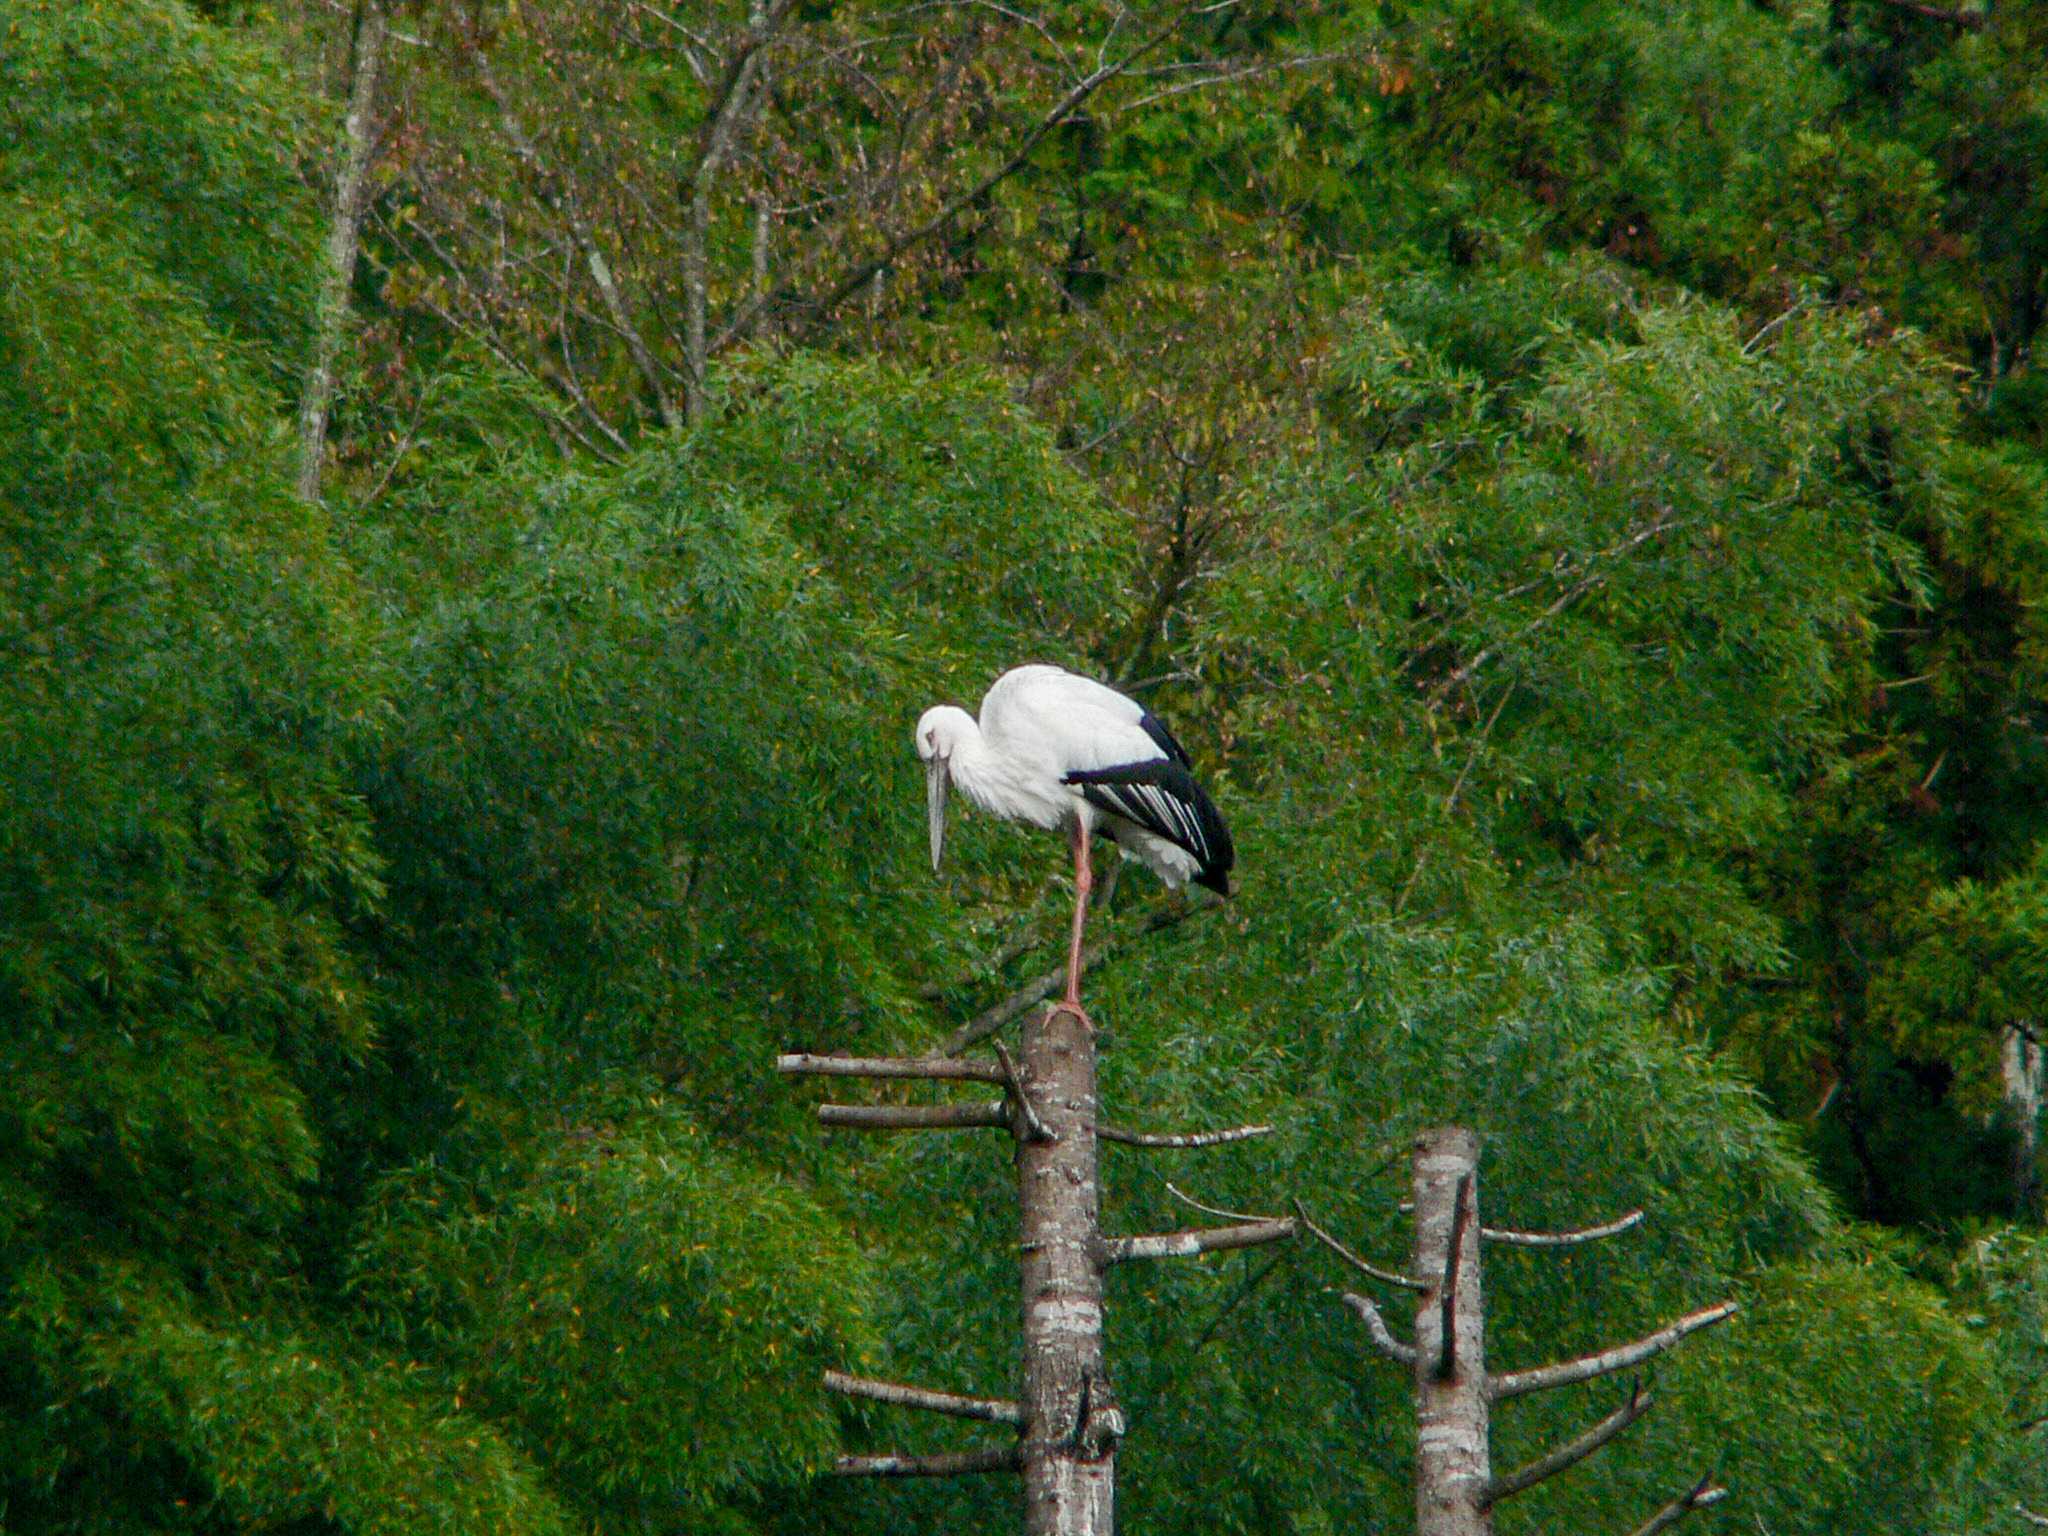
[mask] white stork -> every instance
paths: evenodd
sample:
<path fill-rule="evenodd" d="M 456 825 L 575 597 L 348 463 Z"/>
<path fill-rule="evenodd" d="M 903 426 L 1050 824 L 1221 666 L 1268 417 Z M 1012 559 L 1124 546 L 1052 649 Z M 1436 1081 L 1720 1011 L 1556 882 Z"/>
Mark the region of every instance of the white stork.
<path fill-rule="evenodd" d="M 1234 849 L 1228 828 L 1192 772 L 1189 757 L 1164 724 L 1138 703 L 1100 683 L 1049 665 L 1027 665 L 1004 673 L 983 696 L 979 722 L 960 707 L 941 705 L 927 710 L 916 723 L 916 748 L 927 769 L 931 855 L 935 872 L 941 860 L 949 785 L 956 785 L 969 801 L 996 817 L 1069 832 L 1075 863 L 1076 896 L 1063 1005 L 1085 1018 L 1079 1003 L 1080 956 L 1087 904 L 1093 882 L 1089 854 L 1091 833 L 1100 832 L 1175 888 L 1190 880 L 1228 896 Z"/>

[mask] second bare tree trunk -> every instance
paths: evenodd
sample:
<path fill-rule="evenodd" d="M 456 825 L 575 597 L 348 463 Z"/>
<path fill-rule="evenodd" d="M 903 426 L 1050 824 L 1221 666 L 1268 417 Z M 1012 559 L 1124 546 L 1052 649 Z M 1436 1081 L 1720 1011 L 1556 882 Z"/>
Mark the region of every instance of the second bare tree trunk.
<path fill-rule="evenodd" d="M 1479 1150 L 1477 1134 L 1465 1127 L 1426 1130 L 1416 1141 L 1412 1167 L 1416 1233 L 1412 1274 L 1428 1285 L 1418 1304 L 1414 1338 L 1418 1432 L 1416 1488 L 1418 1536 L 1485 1536 L 1491 1532 L 1489 1426 L 1476 1169 Z"/>
<path fill-rule="evenodd" d="M 2002 1040 L 2001 1069 L 2004 1102 L 2012 1120 L 2015 1137 L 2012 1160 L 2014 1213 L 2022 1219 L 2031 1219 L 2039 1206 L 2037 1167 L 2044 1084 L 2044 1052 L 2025 1024 L 2008 1027 Z"/>
<path fill-rule="evenodd" d="M 1025 1429 L 1022 1460 L 1026 1536 L 1112 1536 L 1114 1459 L 1123 1424 L 1104 1366 L 1102 1280 L 1096 1128 L 1096 1046 L 1089 1024 L 1066 1009 L 1056 1008 L 1026 1018 L 1020 1067 L 1022 1085 L 1050 1137 L 1020 1142 L 1018 1160 L 1022 1217 L 1022 1296 Z"/>
<path fill-rule="evenodd" d="M 353 29 L 351 86 L 327 246 L 327 260 L 318 297 L 313 360 L 304 385 L 300 411 L 299 495 L 308 502 L 318 499 L 340 346 L 348 312 L 348 293 L 356 262 L 362 209 L 362 190 L 370 156 L 375 103 L 387 23 L 384 0 L 360 0 Z"/>

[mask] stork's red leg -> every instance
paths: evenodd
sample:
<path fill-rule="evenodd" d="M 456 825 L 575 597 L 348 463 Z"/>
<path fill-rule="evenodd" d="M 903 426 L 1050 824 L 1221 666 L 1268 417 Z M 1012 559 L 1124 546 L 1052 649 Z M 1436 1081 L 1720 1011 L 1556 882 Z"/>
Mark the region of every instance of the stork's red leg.
<path fill-rule="evenodd" d="M 1078 814 L 1071 822 L 1071 839 L 1075 862 L 1075 904 L 1068 960 L 1066 993 L 1062 1005 L 1086 1020 L 1086 1013 L 1081 1007 L 1079 993 L 1085 920 L 1093 881 L 1090 860 L 1090 835 Z"/>

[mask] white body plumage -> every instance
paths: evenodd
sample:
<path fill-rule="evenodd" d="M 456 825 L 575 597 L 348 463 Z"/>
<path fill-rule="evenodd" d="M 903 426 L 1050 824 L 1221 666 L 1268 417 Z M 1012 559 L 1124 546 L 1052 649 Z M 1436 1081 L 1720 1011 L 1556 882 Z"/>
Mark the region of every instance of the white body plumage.
<path fill-rule="evenodd" d="M 943 842 L 944 808 L 948 784 L 989 814 L 1050 829 L 1077 823 L 1084 833 L 1105 835 L 1175 888 L 1192 879 L 1226 893 L 1235 851 L 1221 817 L 1192 774 L 1186 754 L 1161 722 L 1133 700 L 1100 683 L 1053 666 L 1031 664 L 1004 673 L 982 699 L 979 720 L 955 706 L 937 706 L 925 712 L 916 725 L 917 748 L 928 769 L 933 859 L 936 868 Z"/>

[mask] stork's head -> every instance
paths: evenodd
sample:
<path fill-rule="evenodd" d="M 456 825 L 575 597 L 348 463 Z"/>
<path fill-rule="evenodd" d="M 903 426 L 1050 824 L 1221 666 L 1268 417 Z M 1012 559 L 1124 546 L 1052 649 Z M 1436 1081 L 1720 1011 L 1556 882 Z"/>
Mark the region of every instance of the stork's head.
<path fill-rule="evenodd" d="M 931 857 L 935 873 L 939 867 L 944 840 L 946 803 L 951 776 L 951 761 L 958 746 L 979 733 L 976 722 L 966 711 L 954 706 L 936 706 L 926 711 L 917 722 L 915 737 L 918 754 L 926 766 Z"/>

